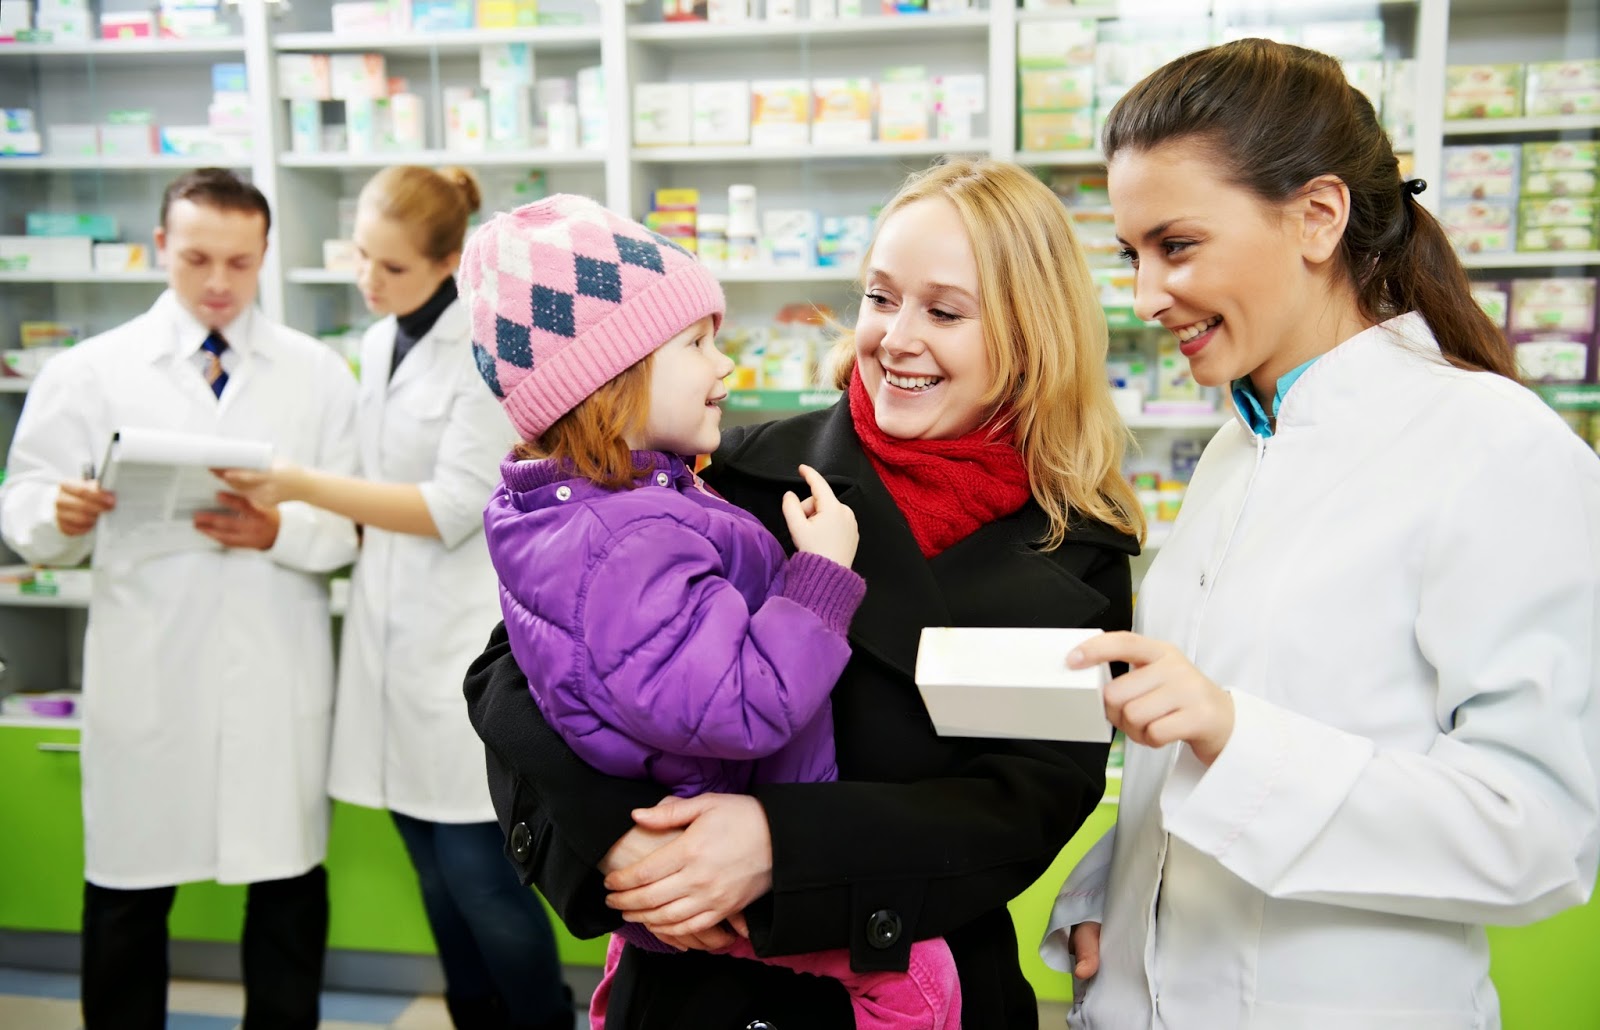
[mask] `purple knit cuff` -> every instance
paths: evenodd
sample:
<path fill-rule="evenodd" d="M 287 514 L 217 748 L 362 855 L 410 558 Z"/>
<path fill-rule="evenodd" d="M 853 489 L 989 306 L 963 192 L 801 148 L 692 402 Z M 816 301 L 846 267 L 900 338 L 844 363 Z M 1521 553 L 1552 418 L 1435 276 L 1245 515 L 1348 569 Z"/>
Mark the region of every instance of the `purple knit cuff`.
<path fill-rule="evenodd" d="M 814 612 L 830 630 L 842 636 L 846 635 L 851 621 L 865 594 L 866 586 L 864 579 L 852 570 L 820 555 L 807 552 L 796 552 L 786 564 L 783 596 Z"/>
<path fill-rule="evenodd" d="M 646 951 L 671 954 L 678 953 L 676 949 L 656 938 L 647 928 L 640 924 L 624 922 L 615 933 L 628 944 Z"/>

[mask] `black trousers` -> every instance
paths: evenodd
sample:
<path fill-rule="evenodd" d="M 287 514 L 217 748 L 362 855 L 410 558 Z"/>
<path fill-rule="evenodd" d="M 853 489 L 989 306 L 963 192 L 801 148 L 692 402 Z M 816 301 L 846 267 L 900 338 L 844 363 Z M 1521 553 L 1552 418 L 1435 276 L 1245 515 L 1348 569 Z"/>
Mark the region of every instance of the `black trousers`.
<path fill-rule="evenodd" d="M 326 873 L 321 865 L 298 877 L 249 884 L 241 948 L 245 997 L 244 1030 L 313 1030 L 317 1026 L 329 914 Z M 85 1030 L 164 1030 L 168 981 L 168 917 L 177 890 L 172 886 L 138 890 L 111 889 L 85 882 L 82 945 L 82 1007 Z"/>

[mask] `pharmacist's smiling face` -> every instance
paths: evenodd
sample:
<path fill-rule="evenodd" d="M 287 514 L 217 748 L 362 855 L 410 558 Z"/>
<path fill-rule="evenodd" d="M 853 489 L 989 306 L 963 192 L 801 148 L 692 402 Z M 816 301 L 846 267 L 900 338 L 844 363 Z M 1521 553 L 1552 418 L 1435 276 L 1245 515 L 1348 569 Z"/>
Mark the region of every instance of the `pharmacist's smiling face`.
<path fill-rule="evenodd" d="M 232 210 L 183 199 L 173 202 L 167 211 L 166 224 L 155 229 L 155 244 L 167 271 L 169 286 L 183 307 L 209 329 L 224 329 L 254 302 L 258 291 L 258 277 L 267 246 L 266 221 L 259 212 Z"/>
<path fill-rule="evenodd" d="M 358 211 L 353 235 L 358 255 L 357 283 L 368 309 L 375 315 L 407 315 L 421 308 L 452 273 L 459 255 L 451 255 L 444 261 L 434 261 L 424 255 L 415 242 L 416 230 L 381 215 L 363 205 Z"/>
<path fill-rule="evenodd" d="M 978 272 L 973 250 L 957 209 L 949 200 L 937 197 L 917 201 L 892 213 L 881 225 L 873 245 L 854 337 L 857 367 L 874 407 L 876 422 L 884 433 L 898 439 L 955 439 L 979 427 L 985 416 L 984 394 L 990 389 L 993 374 L 983 339 Z"/>
<path fill-rule="evenodd" d="M 1312 322 L 1310 282 L 1302 252 L 1285 214 L 1217 174 L 1214 161 L 1192 145 L 1177 143 L 1119 153 L 1108 167 L 1108 185 L 1119 240 L 1135 270 L 1135 311 L 1142 320 L 1160 322 L 1175 337 L 1198 383 L 1218 387 L 1254 373 L 1269 384 L 1296 365 L 1297 344 Z"/>

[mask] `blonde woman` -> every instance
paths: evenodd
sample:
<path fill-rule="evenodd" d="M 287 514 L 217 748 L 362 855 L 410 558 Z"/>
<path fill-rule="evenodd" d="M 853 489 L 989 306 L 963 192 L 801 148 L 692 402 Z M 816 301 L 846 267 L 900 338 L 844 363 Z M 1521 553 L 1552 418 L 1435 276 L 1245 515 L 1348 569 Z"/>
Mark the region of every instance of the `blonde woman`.
<path fill-rule="evenodd" d="M 1019 968 L 1007 902 L 1036 879 L 1101 799 L 1105 746 L 945 738 L 936 736 L 911 679 L 920 629 L 932 625 L 1092 626 L 1125 630 L 1131 618 L 1129 563 L 1142 529 L 1134 498 L 1118 470 L 1126 432 L 1114 412 L 1105 375 L 1106 332 L 1081 251 L 1059 201 L 1024 169 L 993 162 L 953 162 L 913 177 L 887 207 L 863 271 L 863 296 L 855 330 L 841 342 L 843 399 L 829 410 L 725 434 L 705 478 L 727 499 L 749 510 L 792 551 L 782 507 L 785 493 L 808 494 L 797 467 L 818 470 L 855 514 L 861 541 L 854 564 L 868 588 L 848 635 L 852 655 L 831 697 L 840 782 L 756 785 L 749 795 L 711 794 L 663 800 L 659 785 L 602 776 L 581 762 L 541 718 L 500 631 L 467 679 L 472 718 L 489 747 L 490 788 L 523 876 L 541 886 L 573 932 L 586 937 L 636 922 L 687 947 L 674 954 L 623 948 L 609 1002 L 607 1025 L 634 1028 L 700 1026 L 854 1028 L 850 1004 L 839 983 L 713 953 L 744 933 L 763 957 L 847 947 L 855 972 L 904 972 L 913 941 L 945 937 L 957 963 L 965 1030 L 1035 1028 L 1037 1003 Z"/>
<path fill-rule="evenodd" d="M 365 527 L 342 639 L 329 791 L 337 800 L 389 810 L 416 869 L 446 981 L 448 1007 L 456 1027 L 569 1028 L 572 1019 L 547 918 L 535 897 L 521 886 L 505 861 L 484 779 L 482 751 L 463 714 L 460 677 L 499 616 L 497 584 L 484 541 L 482 513 L 516 434 L 478 373 L 470 345 L 469 320 L 453 279 L 471 213 L 480 206 L 479 185 L 468 170 L 396 166 L 377 173 L 359 194 L 355 235 L 360 258 L 358 286 L 370 311 L 382 317 L 362 339 L 358 431 L 363 478 L 347 478 L 298 467 L 224 473 L 226 482 L 262 506 L 295 499 L 347 516 Z"/>

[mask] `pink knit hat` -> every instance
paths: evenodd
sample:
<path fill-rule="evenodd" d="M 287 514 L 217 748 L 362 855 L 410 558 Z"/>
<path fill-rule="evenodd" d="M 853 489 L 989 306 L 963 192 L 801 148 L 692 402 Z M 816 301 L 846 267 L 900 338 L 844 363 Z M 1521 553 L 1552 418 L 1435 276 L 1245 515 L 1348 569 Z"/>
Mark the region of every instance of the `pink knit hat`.
<path fill-rule="evenodd" d="M 719 327 L 724 310 L 724 296 L 716 279 L 691 255 L 663 237 L 580 196 L 561 194 L 494 216 L 471 235 L 464 248 L 458 280 L 471 317 L 474 354 L 480 372 L 525 440 L 534 440 L 595 390 L 707 315 Z"/>

